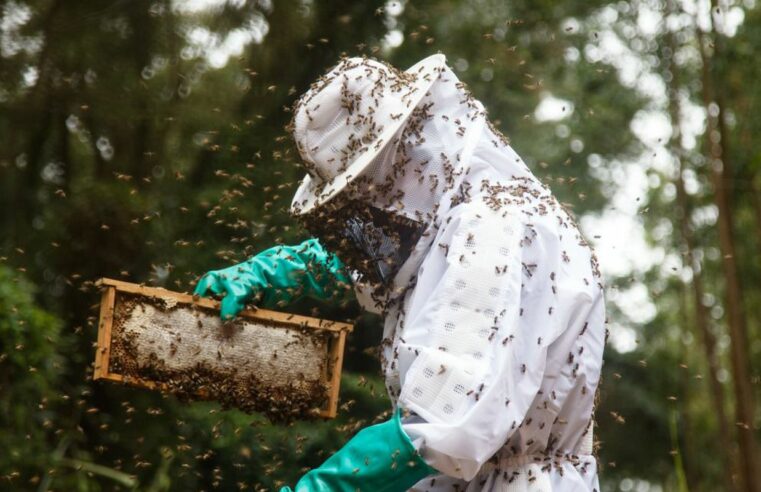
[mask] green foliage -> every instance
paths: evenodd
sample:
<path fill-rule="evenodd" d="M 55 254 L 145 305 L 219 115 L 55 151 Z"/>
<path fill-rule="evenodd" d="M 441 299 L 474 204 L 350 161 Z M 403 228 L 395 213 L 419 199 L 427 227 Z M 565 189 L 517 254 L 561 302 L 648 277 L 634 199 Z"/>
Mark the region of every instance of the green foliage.
<path fill-rule="evenodd" d="M 58 351 L 63 348 L 60 334 L 62 323 L 54 316 L 38 307 L 33 299 L 34 287 L 22 274 L 13 272 L 10 268 L 0 265 L 0 430 L 0 450 L 0 475 L 18 474 L 27 478 L 37 472 L 41 461 L 47 461 L 54 447 L 48 434 L 55 424 L 55 407 L 63 396 L 57 393 L 57 385 L 66 366 Z"/>

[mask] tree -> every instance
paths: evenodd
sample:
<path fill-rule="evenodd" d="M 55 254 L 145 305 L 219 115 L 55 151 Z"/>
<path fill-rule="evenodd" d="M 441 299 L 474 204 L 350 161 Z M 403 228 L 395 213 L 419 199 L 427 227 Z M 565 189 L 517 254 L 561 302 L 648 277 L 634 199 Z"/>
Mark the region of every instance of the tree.
<path fill-rule="evenodd" d="M 668 90 L 668 109 L 672 128 L 670 148 L 676 162 L 675 179 L 677 207 L 675 211 L 675 219 L 679 224 L 679 229 L 684 248 L 685 262 L 692 275 L 689 282 L 693 295 L 694 320 L 700 336 L 708 367 L 708 380 L 717 423 L 716 439 L 721 443 L 718 451 L 723 462 L 726 491 L 736 490 L 733 478 L 731 435 L 726 415 L 724 391 L 718 376 L 719 364 L 715 337 L 709 327 L 709 315 L 703 301 L 705 292 L 701 265 L 695 254 L 695 242 L 690 221 L 691 209 L 683 178 L 685 149 L 681 146 L 681 112 L 680 94 L 682 90 L 679 70 L 673 60 L 677 49 L 674 33 L 667 28 L 664 36 L 666 41 L 662 55 Z M 665 18 L 677 12 L 674 3 L 670 1 L 664 15 Z"/>
<path fill-rule="evenodd" d="M 718 215 L 720 247 L 722 253 L 728 323 L 731 339 L 731 359 L 741 464 L 741 472 L 744 489 L 748 491 L 761 491 L 761 483 L 758 479 L 758 447 L 754 431 L 754 397 L 749 373 L 748 340 L 741 285 L 739 281 L 733 225 L 733 210 L 730 198 L 732 191 L 731 181 L 727 177 L 732 175 L 731 156 L 727 149 L 728 137 L 726 127 L 723 98 L 715 88 L 715 80 L 711 68 L 712 61 L 708 44 L 711 38 L 715 57 L 720 46 L 713 21 L 709 33 L 703 33 L 698 27 L 697 32 L 703 70 L 703 99 L 708 116 L 707 137 L 705 141 L 707 157 L 711 167 L 716 205 L 719 211 Z M 712 15 L 716 8 L 715 2 L 712 6 Z"/>
<path fill-rule="evenodd" d="M 4 430 L 0 435 L 0 446 L 4 450 L 0 455 L 0 480 L 12 481 L 24 476 L 26 480 L 40 481 L 41 477 L 40 465 L 49 465 L 56 448 L 56 441 L 52 433 L 55 427 L 56 412 L 62 400 L 56 389 L 61 375 L 67 368 L 59 351 L 65 348 L 66 341 L 61 337 L 61 322 L 53 315 L 39 308 L 34 301 L 34 288 L 23 273 L 17 272 L 0 263 L 0 426 Z"/>

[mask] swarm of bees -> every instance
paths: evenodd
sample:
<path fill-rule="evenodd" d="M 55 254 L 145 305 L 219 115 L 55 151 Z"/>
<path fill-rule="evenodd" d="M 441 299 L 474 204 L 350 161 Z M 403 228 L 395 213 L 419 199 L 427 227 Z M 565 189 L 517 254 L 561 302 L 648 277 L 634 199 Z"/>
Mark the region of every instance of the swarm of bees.
<path fill-rule="evenodd" d="M 117 374 L 139 386 L 157 387 L 164 393 L 172 394 L 184 402 L 202 399 L 219 402 L 224 409 L 235 408 L 250 413 L 259 412 L 275 423 L 287 423 L 299 419 L 312 419 L 318 416 L 327 399 L 329 387 L 325 381 L 303 377 L 299 380 L 280 380 L 275 384 L 263 377 L 263 371 L 269 367 L 268 360 L 259 360 L 252 352 L 250 361 L 259 371 L 221 363 L 225 355 L 217 347 L 215 360 L 206 360 L 200 356 L 201 347 L 187 349 L 194 353 L 188 363 L 168 363 L 175 359 L 179 347 L 184 343 L 192 343 L 191 347 L 197 346 L 199 338 L 191 333 L 199 331 L 206 344 L 220 343 L 216 339 L 224 334 L 208 333 L 212 328 L 204 325 L 198 317 L 198 326 L 176 326 L 169 323 L 171 318 L 155 317 L 149 320 L 137 313 L 145 313 L 144 306 L 149 305 L 164 313 L 180 309 L 197 311 L 181 304 L 168 305 L 165 299 L 120 294 L 114 312 L 110 343 L 109 372 Z M 126 328 L 127 322 L 140 325 L 140 330 L 160 330 L 171 334 L 168 352 L 155 344 L 157 339 L 139 339 L 136 331 Z M 320 346 L 315 337 L 325 337 L 326 333 L 305 329 L 303 333 L 280 347 L 286 350 L 293 344 Z M 233 333 L 242 320 L 226 322 L 224 329 Z M 277 348 L 270 355 L 273 361 L 277 359 Z M 269 372 L 278 370 L 274 366 Z M 262 341 L 267 338 L 263 332 Z M 325 368 L 317 371 L 323 373 Z"/>

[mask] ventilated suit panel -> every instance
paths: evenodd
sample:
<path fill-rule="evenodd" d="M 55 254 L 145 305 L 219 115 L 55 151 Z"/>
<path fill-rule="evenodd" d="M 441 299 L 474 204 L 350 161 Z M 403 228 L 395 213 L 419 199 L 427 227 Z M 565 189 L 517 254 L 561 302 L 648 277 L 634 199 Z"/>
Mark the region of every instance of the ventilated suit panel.
<path fill-rule="evenodd" d="M 446 455 L 447 460 L 433 462 L 435 467 L 448 475 L 470 479 L 489 458 L 504 444 L 523 418 L 541 382 L 547 346 L 530 344 L 523 341 L 547 331 L 549 327 L 527 327 L 520 324 L 522 220 L 520 216 L 498 217 L 485 206 L 464 206 L 451 209 L 451 219 L 442 231 L 437 247 L 421 265 L 415 297 L 411 298 L 404 316 L 404 327 L 399 330 L 398 364 L 401 369 L 399 405 L 414 412 L 427 422 L 405 428 L 413 436 L 423 432 L 429 456 Z"/>

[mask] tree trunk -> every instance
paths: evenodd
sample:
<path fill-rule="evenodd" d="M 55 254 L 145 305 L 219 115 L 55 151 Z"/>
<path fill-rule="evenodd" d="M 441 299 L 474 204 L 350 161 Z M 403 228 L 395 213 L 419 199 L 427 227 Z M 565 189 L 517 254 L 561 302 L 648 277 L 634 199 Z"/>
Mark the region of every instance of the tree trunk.
<path fill-rule="evenodd" d="M 717 441 L 721 449 L 717 451 L 721 456 L 725 472 L 727 490 L 732 491 L 737 490 L 735 481 L 732 480 L 733 470 L 731 452 L 733 448 L 730 438 L 732 434 L 728 422 L 724 405 L 724 389 L 718 377 L 718 373 L 720 368 L 716 351 L 716 338 L 710 328 L 709 321 L 710 317 L 707 309 L 703 303 L 703 299 L 705 291 L 704 287 L 701 267 L 694 254 L 695 248 L 694 235 L 689 223 L 691 207 L 689 205 L 682 177 L 682 166 L 681 159 L 677 158 L 679 162 L 676 181 L 677 193 L 677 203 L 681 234 L 686 248 L 686 259 L 692 271 L 692 288 L 695 317 L 695 324 L 698 329 L 709 372 L 708 377 L 713 406 L 716 416 L 718 427 Z"/>
<path fill-rule="evenodd" d="M 683 179 L 683 170 L 684 164 L 682 158 L 683 150 L 680 143 L 681 131 L 680 106 L 678 95 L 680 80 L 678 69 L 673 62 L 676 46 L 673 34 L 669 31 L 666 35 L 670 53 L 666 58 L 666 66 L 671 75 L 670 81 L 667 81 L 668 109 L 672 127 L 672 132 L 669 147 L 676 161 L 676 169 L 675 184 L 677 192 L 677 202 L 676 219 L 679 223 L 679 228 L 686 251 L 685 258 L 692 272 L 692 290 L 695 324 L 698 329 L 705 357 L 708 364 L 708 379 L 712 403 L 717 421 L 717 441 L 719 445 L 718 453 L 723 464 L 726 490 L 733 492 L 737 490 L 736 482 L 733 477 L 731 434 L 724 406 L 724 393 L 722 385 L 718 378 L 719 365 L 716 353 L 716 339 L 709 326 L 709 315 L 703 301 L 704 292 L 701 266 L 694 255 L 695 245 L 693 231 L 690 224 L 691 210 Z M 675 12 L 674 4 L 668 1 L 669 12 Z"/>
<path fill-rule="evenodd" d="M 739 281 L 733 236 L 732 210 L 729 198 L 731 191 L 731 180 L 727 179 L 729 172 L 729 157 L 726 152 L 726 141 L 727 135 L 722 121 L 724 117 L 721 101 L 716 98 L 710 65 L 711 59 L 708 53 L 708 41 L 714 31 L 713 26 L 708 36 L 696 27 L 702 62 L 703 101 L 707 111 L 707 123 L 705 143 L 718 213 L 718 222 L 720 249 L 723 256 L 722 267 L 724 272 L 727 319 L 731 341 L 730 348 L 739 449 L 741 454 L 739 466 L 742 479 L 743 489 L 749 492 L 761 492 L 757 471 L 758 459 L 758 450 L 754 434 L 754 406 L 747 351 L 747 331 L 743 305 L 742 292 Z M 711 111 L 712 106 L 717 110 L 712 116 Z"/>
<path fill-rule="evenodd" d="M 754 211 L 755 219 L 755 224 L 757 240 L 757 244 L 761 245 L 761 186 L 758 185 L 756 173 L 754 173 L 750 178 L 751 194 L 751 203 Z"/>
<path fill-rule="evenodd" d="M 691 427 L 689 407 L 692 394 L 691 388 L 692 382 L 688 371 L 690 359 L 689 350 L 685 343 L 679 342 L 679 357 L 682 361 L 679 371 L 679 396 L 676 407 L 681 423 L 677 428 L 679 440 L 675 443 L 679 446 L 671 451 L 681 453 L 681 460 L 674 454 L 675 472 L 680 473 L 677 468 L 681 465 L 682 471 L 686 485 L 686 490 L 696 490 L 698 485 L 702 482 L 702 470 L 696 466 L 695 452 L 697 448 L 693 440 L 693 434 Z M 688 286 L 684 283 L 680 286 L 679 297 L 680 310 L 683 314 L 680 318 L 680 328 L 685 333 L 689 331 L 692 325 L 690 316 L 688 316 L 690 291 Z"/>

